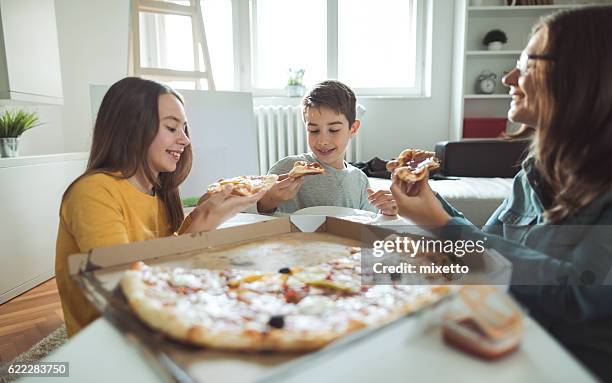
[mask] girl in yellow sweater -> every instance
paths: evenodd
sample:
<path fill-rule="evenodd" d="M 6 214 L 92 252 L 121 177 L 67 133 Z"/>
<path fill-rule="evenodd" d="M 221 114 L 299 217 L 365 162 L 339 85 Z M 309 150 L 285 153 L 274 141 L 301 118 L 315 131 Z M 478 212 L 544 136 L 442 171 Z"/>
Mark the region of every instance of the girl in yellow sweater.
<path fill-rule="evenodd" d="M 69 186 L 62 200 L 56 250 L 56 278 L 69 336 L 73 335 L 100 315 L 88 302 L 68 273 L 67 258 L 70 254 L 84 252 L 99 247 L 145 240 L 180 233 L 190 233 L 210 230 L 261 198 L 263 193 L 250 197 L 230 197 L 231 185 L 223 192 L 211 196 L 205 195 L 191 214 L 185 220 L 178 188 L 187 177 L 191 168 L 192 158 L 188 126 L 181 96 L 171 88 L 153 81 L 131 77 L 116 82 L 104 96 L 95 124 L 90 155 L 86 171 Z"/>

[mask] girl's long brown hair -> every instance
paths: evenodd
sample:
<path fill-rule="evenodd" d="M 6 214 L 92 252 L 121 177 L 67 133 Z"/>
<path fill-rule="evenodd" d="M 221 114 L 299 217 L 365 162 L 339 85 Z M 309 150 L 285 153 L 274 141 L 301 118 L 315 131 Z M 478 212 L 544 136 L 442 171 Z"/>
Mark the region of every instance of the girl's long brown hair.
<path fill-rule="evenodd" d="M 184 104 L 183 99 L 176 91 L 165 85 L 154 81 L 133 77 L 127 77 L 115 83 L 105 94 L 97 115 L 89 158 L 85 173 L 78 178 L 73 183 L 84 176 L 95 173 L 103 172 L 126 179 L 131 177 L 142 169 L 148 181 L 154 185 L 154 190 L 164 203 L 168 214 L 171 232 L 177 231 L 184 218 L 178 187 L 187 177 L 191 169 L 192 161 L 192 153 L 191 146 L 186 146 L 174 172 L 162 173 L 157 178 L 151 171 L 147 157 L 148 149 L 157 134 L 160 123 L 158 106 L 160 95 L 171 94 Z M 71 184 L 64 195 L 70 190 Z"/>
<path fill-rule="evenodd" d="M 607 40 L 612 34 L 612 7 L 606 6 L 563 11 L 544 17 L 534 28 L 533 34 L 542 29 L 546 38 L 546 51 L 536 53 L 549 55 L 552 60 L 537 60 L 533 72 L 538 91 L 538 126 L 533 132 L 533 142 L 531 151 L 535 158 L 535 165 L 547 184 L 544 189 L 553 201 L 544 214 L 553 223 L 558 223 L 577 213 L 598 196 L 612 188 L 612 44 Z M 522 135 L 529 132 L 524 130 Z"/>

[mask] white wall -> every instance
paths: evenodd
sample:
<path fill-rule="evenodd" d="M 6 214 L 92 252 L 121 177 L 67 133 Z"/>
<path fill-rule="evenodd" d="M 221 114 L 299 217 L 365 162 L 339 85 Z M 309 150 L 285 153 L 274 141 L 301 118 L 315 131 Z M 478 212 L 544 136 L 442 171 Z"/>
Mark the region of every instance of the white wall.
<path fill-rule="evenodd" d="M 363 145 L 363 161 L 376 156 L 385 159 L 395 157 L 402 150 L 408 147 L 427 149 L 433 149 L 435 142 L 449 139 L 450 85 L 451 85 L 453 32 L 453 0 L 433 0 L 432 19 L 432 80 L 430 97 L 408 97 L 404 98 L 390 97 L 383 98 L 367 97 L 358 97 L 358 102 L 366 107 L 366 113 L 362 120 L 362 127 L 360 131 Z M 279 104 L 299 104 L 300 100 L 295 98 L 255 97 L 254 105 Z"/>
<path fill-rule="evenodd" d="M 56 0 L 56 14 L 64 95 L 63 118 L 64 152 L 80 152 L 89 150 L 93 123 L 92 124 L 89 91 L 89 84 L 111 84 L 126 76 L 128 67 L 128 34 L 130 1 L 125 0 Z"/>

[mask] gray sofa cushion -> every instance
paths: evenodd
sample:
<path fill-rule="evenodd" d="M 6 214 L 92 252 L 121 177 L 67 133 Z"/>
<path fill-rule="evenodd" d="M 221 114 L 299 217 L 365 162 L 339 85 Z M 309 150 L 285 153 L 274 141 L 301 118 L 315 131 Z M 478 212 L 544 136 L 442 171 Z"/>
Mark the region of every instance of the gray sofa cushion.
<path fill-rule="evenodd" d="M 464 177 L 457 177 L 457 179 L 447 180 L 430 180 L 430 184 L 431 188 L 443 197 L 458 210 L 462 212 L 472 223 L 481 228 L 494 211 L 511 192 L 512 178 L 486 178 Z M 388 190 L 391 184 L 390 180 L 369 177 L 371 188 L 377 190 Z"/>

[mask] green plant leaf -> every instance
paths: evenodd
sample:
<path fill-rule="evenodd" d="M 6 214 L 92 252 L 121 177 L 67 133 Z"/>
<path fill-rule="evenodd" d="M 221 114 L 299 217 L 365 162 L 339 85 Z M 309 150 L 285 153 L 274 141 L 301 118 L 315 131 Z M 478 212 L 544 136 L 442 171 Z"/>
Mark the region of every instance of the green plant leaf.
<path fill-rule="evenodd" d="M 0 137 L 18 137 L 28 130 L 42 124 L 39 120 L 38 116 L 36 112 L 28 112 L 22 109 L 14 111 L 10 110 L 6 110 L 0 114 Z"/>

